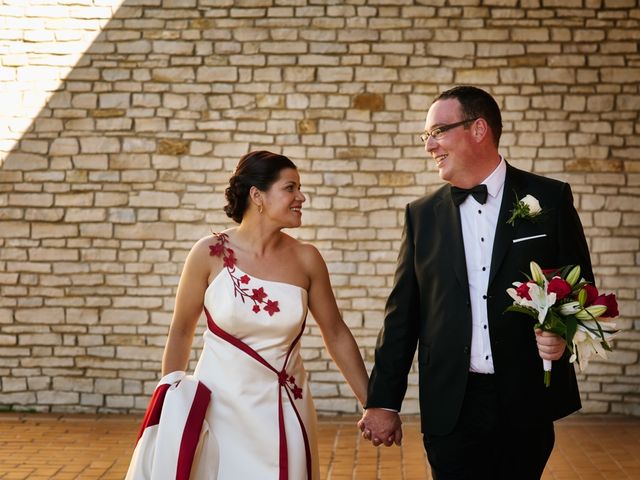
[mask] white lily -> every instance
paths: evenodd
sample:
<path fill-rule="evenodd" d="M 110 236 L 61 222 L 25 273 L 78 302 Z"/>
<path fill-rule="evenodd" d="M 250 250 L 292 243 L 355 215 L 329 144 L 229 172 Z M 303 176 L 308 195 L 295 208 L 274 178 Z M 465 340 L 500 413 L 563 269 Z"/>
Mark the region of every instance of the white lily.
<path fill-rule="evenodd" d="M 556 292 L 547 293 L 547 282 L 545 279 L 542 286 L 535 284 L 530 284 L 529 289 L 529 294 L 531 298 L 531 306 L 537 310 L 538 314 L 538 322 L 543 325 L 549 308 L 553 306 L 556 300 Z"/>
<path fill-rule="evenodd" d="M 575 314 L 580 311 L 584 308 L 582 307 L 578 301 L 572 301 L 560 305 L 558 311 L 563 316 L 567 316 Z"/>
<path fill-rule="evenodd" d="M 616 332 L 609 329 L 615 329 L 615 323 L 611 322 L 607 322 L 606 326 L 603 330 L 603 338 L 600 337 L 596 322 L 593 320 L 583 321 L 583 325 L 579 324 L 573 339 L 573 353 L 568 361 L 573 363 L 577 359 L 581 371 L 584 371 L 588 366 L 589 360 L 592 355 L 596 354 L 602 358 L 607 359 L 607 351 L 602 345 L 602 341 L 607 343 L 614 338 Z"/>

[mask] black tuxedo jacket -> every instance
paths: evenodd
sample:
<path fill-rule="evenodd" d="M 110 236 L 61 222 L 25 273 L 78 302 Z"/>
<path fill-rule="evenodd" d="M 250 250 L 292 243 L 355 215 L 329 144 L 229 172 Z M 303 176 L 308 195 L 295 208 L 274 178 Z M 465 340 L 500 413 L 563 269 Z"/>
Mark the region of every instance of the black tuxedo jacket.
<path fill-rule="evenodd" d="M 423 433 L 439 435 L 450 433 L 456 424 L 465 392 L 470 360 L 472 323 L 468 284 L 459 210 L 452 202 L 449 184 L 437 191 L 408 205 L 394 284 L 386 305 L 385 320 L 377 341 L 374 367 L 370 377 L 367 407 L 385 407 L 400 410 L 407 386 L 407 376 L 418 346 L 419 389 Z M 529 261 L 535 261 L 544 269 L 579 263 L 585 279 L 594 280 L 587 244 L 568 184 L 522 171 L 508 165 L 502 202 L 495 233 L 487 297 L 490 338 L 501 413 L 513 424 L 535 424 L 542 420 L 555 420 L 578 410 L 581 404 L 573 365 L 568 362 L 569 354 L 553 364 L 550 388 L 544 388 L 542 362 L 537 352 L 532 318 L 523 314 L 503 312 L 513 302 L 506 292 L 514 281 L 523 281 L 529 272 Z M 539 222 L 521 219 L 513 226 L 506 223 L 516 200 L 528 194 L 538 199 L 543 212 Z"/>

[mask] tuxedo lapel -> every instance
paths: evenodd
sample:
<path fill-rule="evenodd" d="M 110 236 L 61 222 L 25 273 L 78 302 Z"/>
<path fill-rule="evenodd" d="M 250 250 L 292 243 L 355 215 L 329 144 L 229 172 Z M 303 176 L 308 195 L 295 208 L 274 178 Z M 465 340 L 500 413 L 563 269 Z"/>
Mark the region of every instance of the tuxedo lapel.
<path fill-rule="evenodd" d="M 500 211 L 498 217 L 493 248 L 492 252 L 489 285 L 492 283 L 507 253 L 512 245 L 515 231 L 514 227 L 507 223 L 514 205 L 516 198 L 521 198 L 522 182 L 517 177 L 515 169 L 507 164 L 507 169 Z"/>
<path fill-rule="evenodd" d="M 444 253 L 450 259 L 453 270 L 461 286 L 464 287 L 464 291 L 468 291 L 468 280 L 466 268 L 466 262 L 459 209 L 456 207 L 451 199 L 450 186 L 449 187 L 447 193 L 441 197 L 440 201 L 436 206 L 435 213 L 438 219 L 437 223 L 441 229 L 440 233 L 450 248 L 449 252 Z"/>

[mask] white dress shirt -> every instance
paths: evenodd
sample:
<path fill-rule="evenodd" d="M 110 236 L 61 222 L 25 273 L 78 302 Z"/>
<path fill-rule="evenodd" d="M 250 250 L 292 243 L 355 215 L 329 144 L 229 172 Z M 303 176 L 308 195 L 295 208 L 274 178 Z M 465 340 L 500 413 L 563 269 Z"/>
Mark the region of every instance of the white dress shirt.
<path fill-rule="evenodd" d="M 472 335 L 470 365 L 470 371 L 489 374 L 494 372 L 494 368 L 490 342 L 487 307 L 487 293 L 494 239 L 503 193 L 506 174 L 506 164 L 502 156 L 500 162 L 492 173 L 480 183 L 487 185 L 488 195 L 485 205 L 479 203 L 470 195 L 459 206 L 469 287 L 472 317 Z"/>

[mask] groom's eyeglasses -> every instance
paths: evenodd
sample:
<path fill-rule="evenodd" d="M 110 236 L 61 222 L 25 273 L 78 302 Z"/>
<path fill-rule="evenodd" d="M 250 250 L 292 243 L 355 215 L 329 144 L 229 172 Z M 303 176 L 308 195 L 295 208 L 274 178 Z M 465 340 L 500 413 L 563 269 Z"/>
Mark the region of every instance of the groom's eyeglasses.
<path fill-rule="evenodd" d="M 422 133 L 419 137 L 421 141 L 425 144 L 428 142 L 429 137 L 431 137 L 436 141 L 442 138 L 444 133 L 452 129 L 472 122 L 476 120 L 481 117 L 473 117 L 475 118 L 468 119 L 458 122 L 450 124 L 445 124 L 435 128 L 430 132 L 426 132 Z"/>

